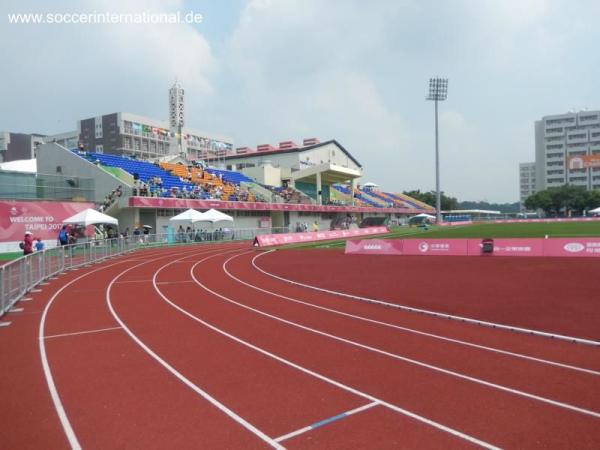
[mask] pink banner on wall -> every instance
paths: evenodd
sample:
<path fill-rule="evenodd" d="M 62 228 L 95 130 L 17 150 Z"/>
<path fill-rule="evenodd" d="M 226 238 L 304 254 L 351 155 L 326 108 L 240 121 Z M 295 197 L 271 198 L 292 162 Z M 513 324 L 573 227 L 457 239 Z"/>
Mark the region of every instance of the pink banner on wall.
<path fill-rule="evenodd" d="M 403 252 L 407 255 L 441 255 L 464 256 L 468 255 L 468 239 L 405 239 L 403 245 Z"/>
<path fill-rule="evenodd" d="M 545 256 L 578 257 L 600 257 L 600 238 L 557 238 L 545 240 L 544 252 Z"/>
<path fill-rule="evenodd" d="M 387 227 L 369 227 L 350 230 L 341 230 L 297 233 L 271 234 L 260 235 L 256 237 L 254 245 L 261 246 L 283 245 L 288 244 L 347 238 L 387 233 L 389 231 Z"/>
<path fill-rule="evenodd" d="M 403 241 L 398 239 L 391 240 L 371 239 L 367 240 L 347 240 L 345 253 L 350 254 L 370 254 L 393 255 L 399 255 L 403 254 Z"/>
<path fill-rule="evenodd" d="M 518 238 L 508 239 L 500 238 L 494 240 L 494 249 L 493 253 L 482 254 L 482 239 L 436 239 L 372 240 L 350 241 L 346 243 L 345 253 L 350 254 L 410 255 L 475 256 L 496 257 L 500 256 L 521 257 L 600 257 L 600 238 L 553 238 L 549 239 L 537 238 Z"/>
<path fill-rule="evenodd" d="M 510 239 L 500 238 L 498 239 L 494 239 L 494 252 L 490 256 L 543 256 L 544 252 L 544 243 L 545 239 L 535 238 L 512 238 Z M 475 255 L 481 255 L 481 239 L 469 239 L 469 253 Z"/>
<path fill-rule="evenodd" d="M 600 220 L 600 216 L 598 217 L 587 217 L 565 218 L 545 218 L 523 219 L 504 219 L 494 220 L 490 222 L 499 224 L 506 223 L 540 223 L 563 222 L 583 222 L 596 221 Z"/>
<path fill-rule="evenodd" d="M 183 199 L 173 198 L 145 197 L 131 197 L 129 200 L 129 206 L 143 208 L 171 208 L 184 209 L 193 208 L 200 209 L 239 210 L 280 211 L 332 212 L 365 212 L 388 213 L 397 213 L 410 214 L 422 212 L 421 210 L 410 208 L 389 208 L 367 207 L 340 206 L 324 205 L 282 203 L 250 202 L 212 200 Z"/>
<path fill-rule="evenodd" d="M 468 225 L 473 224 L 473 221 L 469 220 L 470 221 L 465 221 L 447 222 L 442 222 L 438 225 L 443 226 L 455 226 Z"/>
<path fill-rule="evenodd" d="M 88 208 L 93 207 L 93 203 L 71 202 L 37 201 L 0 201 L 0 242 L 11 242 L 22 241 L 25 231 L 31 231 L 36 238 L 38 237 L 44 240 L 56 240 L 63 220 L 75 214 Z"/>

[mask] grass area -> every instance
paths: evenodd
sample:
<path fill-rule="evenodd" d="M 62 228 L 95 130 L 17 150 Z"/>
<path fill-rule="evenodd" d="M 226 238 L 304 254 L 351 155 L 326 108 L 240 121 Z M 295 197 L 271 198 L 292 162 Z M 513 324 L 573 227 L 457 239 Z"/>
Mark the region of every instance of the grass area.
<path fill-rule="evenodd" d="M 389 234 L 365 237 L 361 239 L 407 239 L 466 238 L 514 238 L 543 237 L 547 236 L 552 237 L 587 237 L 600 236 L 600 222 L 554 222 L 542 223 L 480 224 L 452 227 L 432 227 L 426 231 L 419 228 L 397 227 L 392 229 Z M 335 240 L 289 245 L 281 248 L 343 248 L 346 240 Z"/>
<path fill-rule="evenodd" d="M 14 252 L 0 253 L 0 261 L 7 261 L 15 259 L 21 256 L 23 256 L 23 252 L 21 251 L 17 252 Z"/>

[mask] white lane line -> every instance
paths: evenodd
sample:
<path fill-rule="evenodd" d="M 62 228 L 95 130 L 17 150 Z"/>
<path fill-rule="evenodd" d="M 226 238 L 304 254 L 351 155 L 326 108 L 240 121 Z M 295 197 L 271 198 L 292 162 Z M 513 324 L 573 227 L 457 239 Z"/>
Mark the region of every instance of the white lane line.
<path fill-rule="evenodd" d="M 383 350 L 319 330 L 276 316 L 238 302 L 214 291 L 209 288 L 196 279 L 192 272 L 192 276 L 199 286 L 216 296 L 228 302 L 261 315 L 297 328 L 307 331 L 362 349 L 427 369 L 488 387 L 552 405 L 594 417 L 600 418 L 600 412 L 593 411 L 525 392 L 520 390 L 487 381 L 417 360 Z"/>
<path fill-rule="evenodd" d="M 108 327 L 110 328 L 106 328 L 91 330 L 76 332 L 59 334 L 53 335 L 49 335 L 45 336 L 45 339 L 49 339 L 61 337 L 72 336 L 88 334 L 97 333 L 121 329 L 121 327 Z"/>
<path fill-rule="evenodd" d="M 286 449 L 260 430 L 213 397 L 208 393 L 195 384 L 158 355 L 130 330 L 118 315 L 113 307 L 110 294 L 112 287 L 117 279 L 125 273 L 138 267 L 145 263 L 140 263 L 123 272 L 111 280 L 106 291 L 106 303 L 111 313 L 115 319 L 134 342 L 163 367 L 183 383 L 226 415 L 271 446 L 279 450 L 284 450 Z M 170 262 L 160 268 L 154 273 L 153 282 L 156 291 L 160 293 L 156 284 L 156 275 L 165 267 L 174 263 Z"/>
<path fill-rule="evenodd" d="M 342 413 L 328 418 L 310 425 L 286 434 L 275 439 L 275 441 L 280 442 L 316 429 L 334 422 L 345 418 L 349 416 L 357 413 L 371 408 L 381 404 L 378 402 L 372 402 L 362 406 Z"/>
<path fill-rule="evenodd" d="M 560 367 L 566 369 L 587 373 L 593 375 L 600 376 L 600 371 L 593 370 L 539 358 L 473 343 L 430 333 L 398 325 L 348 313 L 331 308 L 325 307 L 273 292 L 243 281 L 228 271 L 227 266 L 230 261 L 240 256 L 255 252 L 251 251 L 229 258 L 222 266 L 225 273 L 230 277 L 240 283 L 257 290 L 289 301 L 347 317 L 411 333 L 418 335 L 479 349 L 544 364 Z"/>
<path fill-rule="evenodd" d="M 162 285 L 177 285 L 183 283 L 194 283 L 193 280 L 183 280 L 181 281 L 168 281 L 158 282 L 155 284 Z M 148 280 L 151 281 L 153 280 Z"/>
<path fill-rule="evenodd" d="M 116 284 L 120 284 L 135 283 L 148 283 L 152 281 L 149 279 L 145 280 L 125 280 L 116 282 Z M 146 262 L 148 262 L 147 260 Z"/>
<path fill-rule="evenodd" d="M 122 259 L 111 264 L 105 265 L 81 275 L 68 282 L 55 292 L 46 305 L 43 312 L 40 322 L 38 336 L 40 356 L 44 374 L 53 403 L 63 429 L 72 450 L 80 450 L 81 446 L 67 416 L 58 392 L 49 364 L 47 356 L 44 335 L 46 317 L 51 306 L 60 293 L 61 293 L 69 286 L 83 278 L 94 273 L 116 265 L 129 262 L 127 259 Z"/>
<path fill-rule="evenodd" d="M 269 272 L 259 267 L 254 260 L 260 257 L 273 252 L 273 249 L 258 255 L 253 259 L 252 264 L 256 269 L 264 274 L 288 283 L 331 294 L 352 299 L 398 309 L 406 311 L 419 313 L 447 319 L 451 319 L 467 323 L 527 334 L 546 337 L 554 339 L 595 346 L 600 346 L 600 341 L 596 341 L 587 339 L 568 336 L 519 327 L 507 325 L 459 316 L 427 310 L 365 297 L 340 292 L 326 289 L 284 278 Z"/>
<path fill-rule="evenodd" d="M 23 312 L 24 310 L 24 308 L 12 307 L 14 308 L 9 309 L 8 313 L 14 313 Z"/>
<path fill-rule="evenodd" d="M 36 288 L 32 289 L 28 292 L 37 293 L 42 292 L 42 289 L 34 289 Z"/>
<path fill-rule="evenodd" d="M 168 299 L 156 285 L 155 289 L 167 304 L 168 304 L 191 319 L 220 334 L 228 338 L 277 361 L 339 388 L 371 401 L 380 403 L 380 404 L 423 423 L 487 449 L 499 449 L 496 446 L 459 431 L 395 405 L 346 385 L 306 368 L 257 346 L 241 339 L 203 320 L 187 311 Z M 193 275 L 194 268 L 211 257 L 199 261 L 190 268 L 190 273 L 193 279 L 197 281 Z"/>
<path fill-rule="evenodd" d="M 19 298 L 19 302 L 28 302 L 33 300 L 33 298 L 29 297 L 24 297 L 20 299 Z"/>
<path fill-rule="evenodd" d="M 1 322 L 0 323 L 0 327 L 6 327 L 10 325 L 12 323 L 9 321 L 3 321 Z"/>

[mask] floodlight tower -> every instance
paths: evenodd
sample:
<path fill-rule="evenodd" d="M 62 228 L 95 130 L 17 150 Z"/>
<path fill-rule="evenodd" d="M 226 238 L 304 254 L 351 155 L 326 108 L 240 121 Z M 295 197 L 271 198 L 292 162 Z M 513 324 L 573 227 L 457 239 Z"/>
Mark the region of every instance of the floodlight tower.
<path fill-rule="evenodd" d="M 448 79 L 446 78 L 430 78 L 429 83 L 429 94 L 426 100 L 435 101 L 435 149 L 436 171 L 436 221 L 438 225 L 442 222 L 441 210 L 440 174 L 439 161 L 439 147 L 438 124 L 438 101 L 445 101 L 447 97 Z"/>

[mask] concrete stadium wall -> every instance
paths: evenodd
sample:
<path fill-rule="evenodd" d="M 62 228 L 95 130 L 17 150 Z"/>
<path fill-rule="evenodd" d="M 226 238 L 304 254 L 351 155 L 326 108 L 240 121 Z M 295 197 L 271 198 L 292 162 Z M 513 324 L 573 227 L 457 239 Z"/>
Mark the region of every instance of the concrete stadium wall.
<path fill-rule="evenodd" d="M 99 168 L 89 161 L 84 159 L 61 146 L 55 143 L 49 143 L 39 147 L 37 153 L 37 169 L 39 174 L 57 174 L 65 176 L 74 177 L 92 178 L 95 182 L 95 193 L 93 199 L 96 202 L 102 202 L 106 196 L 119 185 L 124 185 L 125 183 L 114 176 Z"/>

